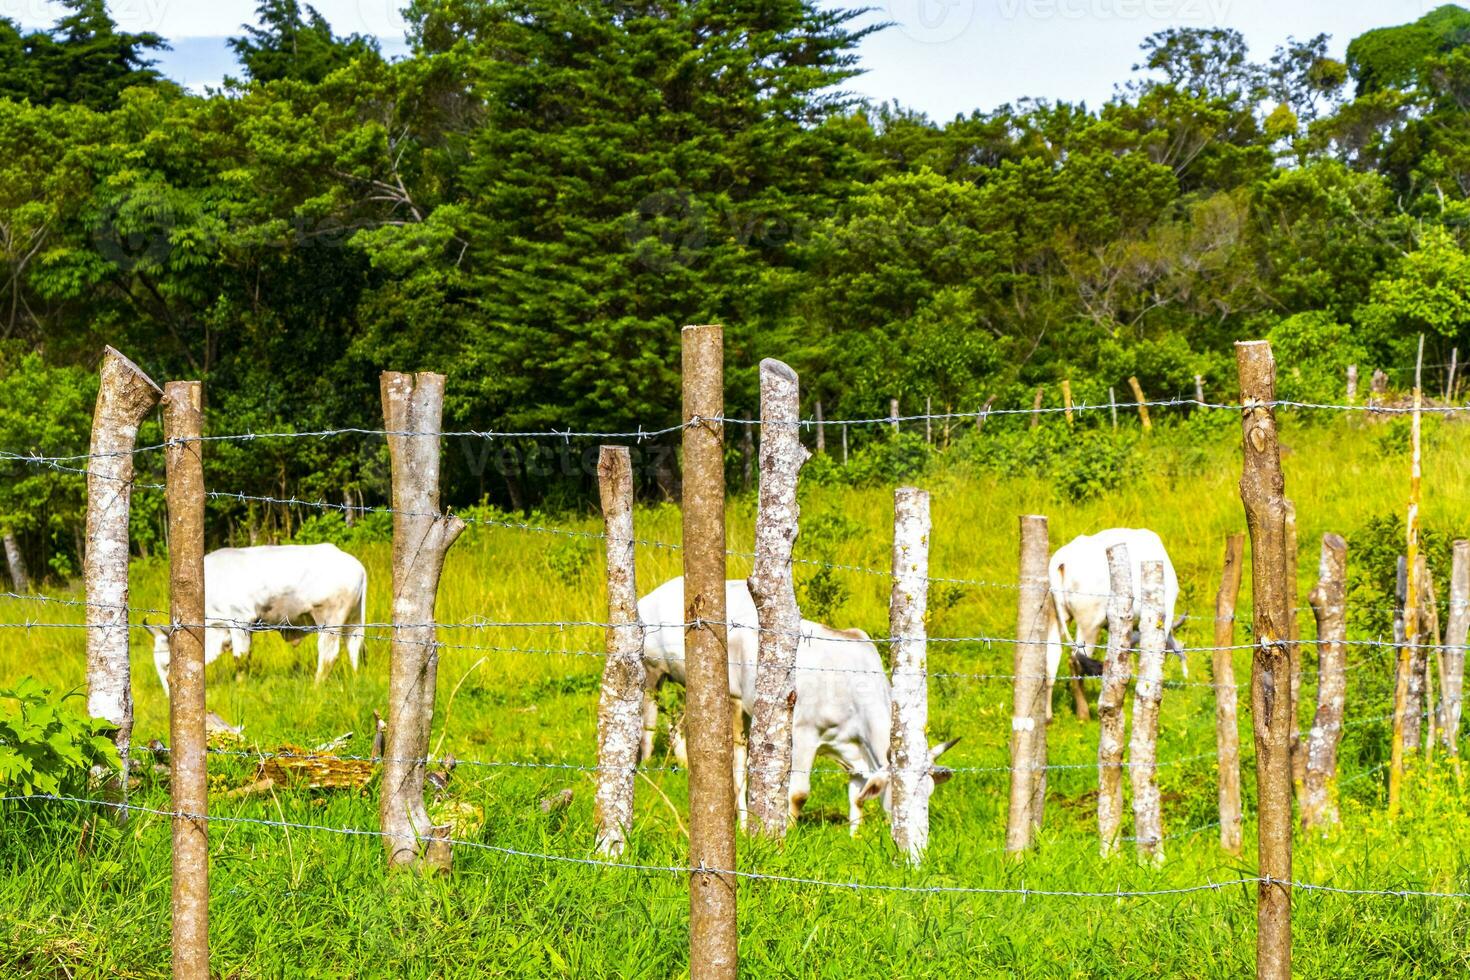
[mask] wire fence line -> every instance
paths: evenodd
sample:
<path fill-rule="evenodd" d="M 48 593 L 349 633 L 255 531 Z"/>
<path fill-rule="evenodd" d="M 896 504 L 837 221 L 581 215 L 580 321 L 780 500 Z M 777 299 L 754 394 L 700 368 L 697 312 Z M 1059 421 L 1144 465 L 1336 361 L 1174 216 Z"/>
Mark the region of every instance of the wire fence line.
<path fill-rule="evenodd" d="M 1413 898 L 1463 901 L 1470 898 L 1470 892 L 1434 891 L 1423 889 L 1383 889 L 1351 888 L 1263 876 L 1246 876 L 1173 887 L 1146 889 L 1081 890 L 969 885 L 911 885 L 874 882 L 838 881 L 749 870 L 712 868 L 707 866 L 653 865 L 538 852 L 458 838 L 446 841 L 451 847 L 460 847 L 508 857 L 610 870 L 677 875 L 715 874 L 751 880 L 842 890 L 907 894 L 939 894 L 1029 898 L 1141 899 L 1212 892 L 1255 884 L 1278 884 L 1309 892 L 1354 897 Z M 54 794 L 26 794 L 0 797 L 0 802 L 43 802 L 93 806 L 173 819 L 321 833 L 362 838 L 419 840 L 416 836 L 367 829 L 233 815 L 203 814 L 100 799 Z"/>

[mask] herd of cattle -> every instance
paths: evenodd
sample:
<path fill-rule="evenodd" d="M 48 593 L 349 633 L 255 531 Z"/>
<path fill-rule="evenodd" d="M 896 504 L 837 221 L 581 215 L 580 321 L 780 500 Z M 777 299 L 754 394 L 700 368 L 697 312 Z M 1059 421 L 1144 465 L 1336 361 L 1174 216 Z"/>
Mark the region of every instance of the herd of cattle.
<path fill-rule="evenodd" d="M 350 665 L 355 672 L 359 665 L 366 620 L 367 573 L 360 561 L 330 544 L 219 549 L 205 557 L 205 661 L 210 664 L 229 646 L 238 664 L 249 656 L 252 632 L 272 629 L 294 645 L 309 633 L 317 633 L 317 682 L 329 674 L 345 637 Z M 789 810 L 795 818 L 809 795 L 811 770 L 817 755 L 833 756 L 849 775 L 849 823 L 855 832 L 862 819 L 862 802 L 879 795 L 887 809 L 891 702 L 889 681 L 876 645 L 863 630 L 835 628 L 803 619 L 797 644 Z M 1065 643 L 1073 647 L 1074 664 L 1093 673 L 1098 663 L 1091 655 L 1105 626 L 1110 582 L 1106 553 L 1109 547 L 1125 543 L 1131 560 L 1133 647 L 1140 610 L 1141 563 L 1154 560 L 1163 563 L 1165 622 L 1173 624 L 1179 582 L 1159 535 L 1149 530 L 1117 528 L 1077 537 L 1056 551 L 1048 565 L 1051 606 L 1048 617 L 1047 689 L 1054 685 Z M 656 691 L 664 681 L 685 684 L 683 578 L 674 578 L 639 600 L 638 612 L 645 629 L 643 657 L 647 670 L 642 756 L 651 755 L 657 723 Z M 754 703 L 759 629 L 755 606 L 744 579 L 726 582 L 730 696 L 747 726 Z M 169 628 L 147 625 L 154 638 L 154 661 L 167 692 Z M 931 778 L 942 783 L 950 773 L 935 763 L 955 739 L 931 747 Z M 737 748 L 735 779 L 743 819 L 745 771 L 743 751 Z M 1167 649 L 1186 664 L 1170 628 Z M 683 762 L 682 739 L 675 737 L 673 746 Z"/>

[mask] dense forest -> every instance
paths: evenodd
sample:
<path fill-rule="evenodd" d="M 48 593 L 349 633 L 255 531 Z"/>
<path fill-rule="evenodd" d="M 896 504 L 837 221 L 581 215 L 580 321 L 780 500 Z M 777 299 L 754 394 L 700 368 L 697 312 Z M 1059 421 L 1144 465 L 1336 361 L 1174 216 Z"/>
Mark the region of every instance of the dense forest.
<path fill-rule="evenodd" d="M 827 417 L 886 415 L 889 397 L 938 410 L 1029 404 L 1033 387 L 1070 377 L 1078 399 L 1095 403 L 1132 374 L 1154 395 L 1234 388 L 1230 341 L 1266 335 L 1278 346 L 1287 394 L 1340 398 L 1343 364 L 1403 368 L 1423 332 L 1434 362 L 1470 336 L 1470 11 L 1451 5 L 1350 40 L 1345 63 L 1329 57 L 1327 36 L 1285 40 L 1264 58 L 1231 29 L 1170 29 L 1142 38 L 1138 65 L 1101 107 L 1026 99 L 943 121 L 845 94 L 859 64 L 860 12 L 823 9 L 811 0 L 414 0 L 408 8 L 410 55 L 389 61 L 370 37 L 340 36 L 307 4 L 268 0 L 232 43 L 240 74 L 205 94 L 188 92 L 153 67 L 162 37 L 120 31 L 102 0 L 65 0 L 65 17 L 43 32 L 0 21 L 0 450 L 60 454 L 84 452 L 102 344 L 128 352 L 156 379 L 202 378 L 212 433 L 379 426 L 378 371 L 429 369 L 449 374 L 448 429 L 654 429 L 678 418 L 678 325 L 726 323 L 732 415 L 755 411 L 754 364 L 779 355 L 801 371 L 807 406 L 821 399 Z M 210 445 L 209 480 L 218 490 L 375 503 L 385 500 L 382 441 L 330 439 Z M 0 523 L 42 569 L 63 577 L 78 567 L 83 478 L 68 471 L 0 460 Z M 588 468 L 539 460 L 526 441 L 502 440 L 448 451 L 449 502 L 528 510 L 582 499 Z M 217 533 L 291 533 L 292 515 L 216 500 Z M 140 494 L 138 548 L 148 550 L 162 497 Z M 656 493 L 662 467 L 642 476 Z M 161 464 L 140 456 L 145 478 Z"/>

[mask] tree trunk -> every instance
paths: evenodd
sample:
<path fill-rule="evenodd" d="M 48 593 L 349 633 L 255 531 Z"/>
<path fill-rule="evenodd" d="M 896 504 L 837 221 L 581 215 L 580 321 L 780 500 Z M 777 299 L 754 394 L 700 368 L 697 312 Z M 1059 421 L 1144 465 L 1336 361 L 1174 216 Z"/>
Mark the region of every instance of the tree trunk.
<path fill-rule="evenodd" d="M 1162 695 L 1163 663 L 1168 625 L 1165 620 L 1163 597 L 1163 562 L 1142 562 L 1141 567 L 1140 640 L 1139 669 L 1135 689 L 1133 727 L 1129 750 L 1130 775 L 1133 799 L 1134 829 L 1139 859 L 1160 866 L 1164 859 L 1161 801 L 1156 772 L 1158 719 Z"/>
<path fill-rule="evenodd" d="M 1448 617 L 1446 628 L 1444 656 L 1445 676 L 1443 684 L 1444 720 L 1444 744 L 1451 754 L 1457 754 L 1458 738 L 1462 709 L 1463 681 L 1467 634 L 1470 630 L 1470 541 L 1462 539 L 1454 541 Z"/>
<path fill-rule="evenodd" d="M 798 477 L 809 455 L 799 436 L 799 380 L 793 369 L 778 360 L 764 359 L 760 367 L 762 437 L 760 457 L 760 479 L 754 562 L 748 584 L 760 624 L 755 693 L 749 740 L 749 805 L 757 831 L 778 839 L 785 833 L 789 809 L 792 727 L 796 693 L 793 673 L 801 624 L 792 571 L 792 552 L 799 530 Z"/>
<path fill-rule="evenodd" d="M 25 594 L 31 592 L 31 584 L 17 536 L 13 531 L 7 529 L 3 533 L 3 545 L 9 574 L 13 589 L 16 593 Z"/>
<path fill-rule="evenodd" d="M 399 435 L 389 435 L 394 513 L 392 639 L 386 743 L 381 786 L 380 815 L 389 868 L 422 866 L 448 872 L 448 848 L 435 847 L 430 855 L 427 842 L 443 834 L 433 829 L 424 801 L 424 781 L 435 701 L 438 653 L 434 614 L 437 589 L 447 553 L 466 526 L 459 518 L 440 513 L 440 431 L 446 378 L 437 374 L 384 372 L 381 377 L 381 393 L 386 429 Z"/>
<path fill-rule="evenodd" d="M 634 814 L 634 789 L 642 729 L 642 710 L 646 669 L 643 661 L 644 627 L 638 617 L 633 514 L 633 483 L 630 454 L 627 447 L 603 446 L 600 451 L 598 474 L 605 533 L 608 624 L 605 635 L 605 661 L 598 711 L 598 765 L 595 813 L 598 852 L 614 858 L 622 853 Z"/>
<path fill-rule="evenodd" d="M 133 719 L 129 650 L 129 519 L 136 439 L 138 426 L 163 393 L 133 362 L 111 347 L 106 347 L 100 368 L 100 386 L 94 412 L 87 480 L 87 547 L 84 566 L 86 596 L 88 711 L 93 718 L 104 718 L 118 728 L 113 736 L 127 772 Z M 126 779 L 120 789 L 126 797 Z"/>
<path fill-rule="evenodd" d="M 1227 536 L 1222 577 L 1215 608 L 1215 649 L 1212 653 L 1212 681 L 1215 689 L 1218 786 L 1218 805 L 1221 825 L 1220 838 L 1222 850 L 1239 856 L 1242 846 L 1242 809 L 1237 706 L 1238 696 L 1233 665 L 1233 650 L 1229 649 L 1235 645 L 1235 610 L 1242 574 L 1244 535 L 1237 533 Z"/>
<path fill-rule="evenodd" d="M 920 863 L 929 839 L 929 797 L 933 790 L 927 734 L 928 711 L 926 645 L 928 558 L 931 529 L 928 493 L 914 488 L 902 487 L 896 490 L 893 550 L 893 581 L 890 605 L 890 635 L 896 638 L 892 643 L 891 792 L 891 834 L 897 847 L 915 865 Z"/>
<path fill-rule="evenodd" d="M 1337 760 L 1342 731 L 1346 685 L 1345 662 L 1346 542 L 1337 534 L 1325 534 L 1322 541 L 1318 583 L 1309 596 L 1317 626 L 1319 664 L 1316 714 L 1308 737 L 1305 778 L 1301 809 L 1301 821 L 1303 830 L 1338 822 L 1337 791 Z"/>
<path fill-rule="evenodd" d="M 1099 774 L 1098 821 L 1102 856 L 1107 857 L 1117 852 L 1121 835 L 1123 812 L 1122 772 L 1125 728 L 1124 706 L 1130 671 L 1130 643 L 1133 590 L 1131 564 L 1126 544 L 1117 544 L 1107 550 L 1110 581 L 1110 593 L 1107 610 L 1108 624 L 1108 644 L 1103 667 L 1102 689 L 1099 699 Z"/>
<path fill-rule="evenodd" d="M 170 795 L 176 815 L 172 819 L 172 931 L 173 977 L 189 980 L 208 980 L 208 850 L 204 638 L 205 600 L 204 557 L 204 486 L 202 460 L 202 388 L 200 382 L 169 382 L 163 397 L 168 518 L 171 526 L 170 577 L 170 741 Z"/>
<path fill-rule="evenodd" d="M 683 536 L 685 622 L 698 624 L 686 629 L 686 726 L 689 746 L 690 846 L 691 888 L 690 917 L 690 967 L 692 980 L 732 980 L 738 974 L 737 890 L 735 836 L 734 750 L 728 680 L 725 527 L 723 330 L 718 325 L 684 327 L 682 357 L 684 430 Z"/>
<path fill-rule="evenodd" d="M 1291 886 L 1292 786 L 1288 745 L 1293 722 L 1289 715 L 1289 626 L 1284 484 L 1273 404 L 1275 400 L 1275 366 L 1269 342 L 1237 342 L 1237 361 L 1243 407 L 1243 467 L 1240 488 L 1252 544 L 1254 635 L 1252 686 L 1252 717 L 1255 739 L 1259 811 L 1258 826 L 1259 882 L 1258 887 L 1257 980 L 1290 980 L 1291 950 Z"/>
<path fill-rule="evenodd" d="M 1006 850 L 1016 855 L 1030 847 L 1035 832 L 1042 824 L 1045 784 L 1047 704 L 1051 693 L 1046 682 L 1046 630 L 1050 601 L 1047 571 L 1049 549 L 1046 517 L 1033 515 L 1020 518 L 1020 560 L 1017 643 L 1014 648 L 1012 730 L 1010 744 L 1010 792 Z"/>

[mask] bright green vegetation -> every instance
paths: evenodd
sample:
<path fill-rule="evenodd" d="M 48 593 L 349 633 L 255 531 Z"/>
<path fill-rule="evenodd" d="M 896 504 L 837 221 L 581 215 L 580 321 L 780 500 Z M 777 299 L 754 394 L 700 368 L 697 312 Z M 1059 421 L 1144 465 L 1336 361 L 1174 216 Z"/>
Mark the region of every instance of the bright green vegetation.
<path fill-rule="evenodd" d="M 678 976 L 684 968 L 687 904 L 679 876 L 561 864 L 460 847 L 450 880 L 385 879 L 376 839 L 218 822 L 211 828 L 214 967 L 221 976 Z M 1253 969 L 1254 895 L 1252 886 L 1137 900 L 856 892 L 772 881 L 742 884 L 742 950 L 749 976 L 1240 977 Z M 1165 692 L 1160 738 L 1160 771 L 1167 834 L 1168 858 L 1162 871 L 1097 857 L 1094 812 L 1096 726 L 1077 723 L 1059 684 L 1050 762 L 1083 767 L 1049 773 L 1047 822 L 1036 853 L 1017 865 L 1002 856 L 1006 773 L 961 773 L 935 793 L 931 850 L 922 871 L 902 868 L 875 803 L 857 840 L 846 834 L 844 780 L 835 769 L 819 774 L 808 813 L 781 848 L 742 840 L 741 868 L 839 882 L 1101 891 L 1179 887 L 1251 876 L 1254 825 L 1246 825 L 1247 854 L 1235 860 L 1217 850 L 1212 693 L 1208 687 L 1174 686 Z M 1164 536 L 1181 576 L 1183 611 L 1211 616 L 1224 534 L 1242 527 L 1234 414 L 1205 426 L 1164 428 L 1129 454 L 1122 488 L 1076 501 L 1056 493 L 1029 463 L 997 476 L 974 447 L 956 446 L 918 480 L 934 492 L 933 575 L 1013 582 L 1018 514 L 1048 513 L 1053 545 L 1105 525 L 1149 525 Z M 29 976 L 162 976 L 167 972 L 168 831 L 165 819 L 140 814 L 120 833 L 101 825 L 79 858 L 80 809 L 53 804 L 0 810 L 0 973 Z M 592 763 L 599 663 L 600 630 L 444 629 L 435 742 L 464 760 Z M 1298 840 L 1297 878 L 1344 887 L 1470 890 L 1470 870 L 1460 853 L 1470 822 L 1446 766 L 1410 779 L 1405 816 L 1390 826 L 1383 802 L 1391 653 L 1360 646 L 1349 650 L 1348 724 L 1342 758 L 1344 825 L 1325 839 Z M 1296 901 L 1296 970 L 1311 977 L 1439 977 L 1463 972 L 1470 961 L 1464 902 L 1299 894 Z M 507 529 L 475 528 L 452 551 L 438 606 L 443 622 L 602 619 L 601 560 L 594 542 Z M 244 681 L 225 663 L 210 672 L 210 707 L 244 727 L 249 745 L 315 744 L 351 729 L 351 752 L 367 752 L 372 708 L 385 705 L 387 643 L 371 639 L 364 671 L 352 678 L 343 663 L 322 687 L 311 685 L 311 654 L 264 636 Z M 1306 425 L 1290 415 L 1283 426 L 1288 491 L 1299 507 L 1302 595 L 1314 579 L 1319 535 L 1342 531 L 1357 548 L 1369 521 L 1401 512 L 1407 470 L 1401 427 L 1339 420 Z M 464 767 L 456 771 L 449 796 L 482 812 L 456 835 L 485 845 L 580 858 L 592 854 L 591 779 L 580 771 Z M 880 569 L 888 564 L 891 490 L 809 481 L 805 488 L 802 554 Z M 1009 682 L 937 677 L 931 683 L 932 734 L 964 738 L 946 760 L 956 767 L 1005 766 Z M 215 758 L 214 814 L 372 830 L 376 796 L 288 791 L 244 801 L 223 794 L 253 775 L 251 763 Z M 1466 531 L 1470 446 L 1460 424 L 1428 427 L 1425 526 L 1447 535 Z M 83 683 L 82 632 L 39 628 L 0 635 L 0 687 L 28 674 L 62 689 Z M 684 863 L 685 775 L 651 772 L 668 804 L 640 779 L 636 831 L 626 862 L 662 866 Z M 1013 635 L 1015 592 L 964 585 L 935 591 L 932 636 Z M 833 623 L 886 633 L 886 577 L 839 571 L 824 593 Z M 139 744 L 166 732 L 166 707 L 142 632 L 133 646 Z M 934 672 L 1010 673 L 1008 644 L 933 643 L 929 659 Z M 387 546 L 358 547 L 371 573 L 370 619 L 387 618 Z M 135 565 L 135 606 L 163 608 L 167 566 L 156 560 Z M 679 571 L 676 550 L 644 548 L 638 558 L 643 592 Z M 667 505 L 638 510 L 640 536 L 677 543 L 678 510 Z M 0 607 L 3 621 L 80 621 L 75 609 L 12 601 Z M 751 540 L 753 502 L 745 495 L 732 502 L 729 541 L 739 551 Z M 1381 603 L 1366 568 L 1353 566 L 1359 606 Z M 1254 795 L 1249 717 L 1242 715 L 1247 806 Z M 1209 623 L 1191 620 L 1180 636 L 1188 646 L 1210 645 Z M 571 808 L 546 815 L 536 804 L 569 787 Z M 168 797 L 150 783 L 134 799 L 162 809 Z M 1190 680 L 1208 681 L 1207 655 L 1194 655 Z M 564 516 L 559 526 L 598 531 L 597 520 Z M 1303 703 L 1312 703 L 1314 672 L 1308 655 Z M 1248 679 L 1248 654 L 1235 654 L 1238 681 Z M 555 652 L 523 653 L 464 647 L 515 646 Z M 1249 569 L 1239 619 L 1249 623 Z"/>

